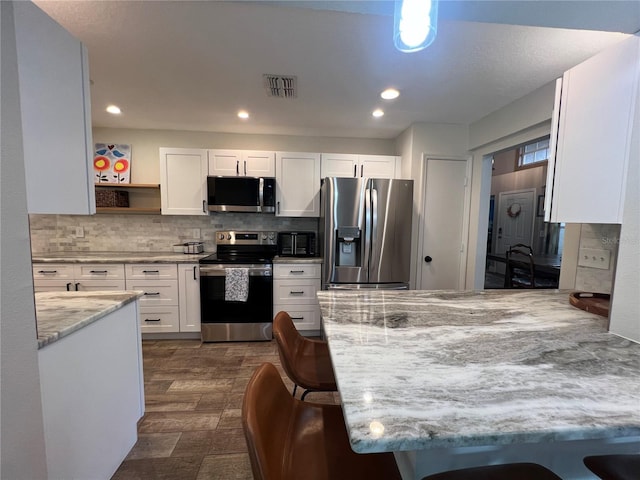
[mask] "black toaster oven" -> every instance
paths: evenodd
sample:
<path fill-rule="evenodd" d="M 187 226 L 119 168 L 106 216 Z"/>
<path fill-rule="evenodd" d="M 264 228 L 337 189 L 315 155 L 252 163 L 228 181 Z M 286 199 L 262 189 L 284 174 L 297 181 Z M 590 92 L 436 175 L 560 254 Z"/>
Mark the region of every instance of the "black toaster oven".
<path fill-rule="evenodd" d="M 278 255 L 282 256 L 301 257 L 311 257 L 316 256 L 316 232 L 278 232 Z"/>

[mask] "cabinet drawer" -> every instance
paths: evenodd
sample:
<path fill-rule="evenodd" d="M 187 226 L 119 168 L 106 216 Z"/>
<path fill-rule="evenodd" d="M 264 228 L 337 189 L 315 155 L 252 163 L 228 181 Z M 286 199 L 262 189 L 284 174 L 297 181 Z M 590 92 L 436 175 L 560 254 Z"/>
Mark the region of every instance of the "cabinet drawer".
<path fill-rule="evenodd" d="M 116 291 L 125 290 L 125 283 L 124 279 L 120 280 L 84 280 L 76 281 L 73 286 L 71 290 L 84 291 L 100 291 L 104 290 L 109 291 Z"/>
<path fill-rule="evenodd" d="M 143 279 L 147 280 L 156 279 L 168 279 L 177 280 L 177 264 L 126 264 L 126 276 L 127 280 L 134 279 Z"/>
<path fill-rule="evenodd" d="M 36 293 L 40 292 L 61 291 L 73 291 L 75 287 L 73 283 L 69 281 L 51 280 L 34 280 L 34 292 Z"/>
<path fill-rule="evenodd" d="M 74 276 L 73 265 L 69 264 L 40 264 L 32 266 L 34 281 L 43 280 L 64 280 L 73 281 Z"/>
<path fill-rule="evenodd" d="M 300 279 L 302 280 L 287 280 L 274 282 L 274 304 L 312 304 L 317 303 L 316 293 L 320 288 L 320 280 Z"/>
<path fill-rule="evenodd" d="M 140 290 L 145 293 L 140 299 L 140 306 L 157 306 L 161 305 L 174 306 L 178 306 L 178 289 L 177 280 L 166 280 L 162 281 L 154 280 L 133 280 L 127 279 L 126 285 L 128 290 Z"/>
<path fill-rule="evenodd" d="M 293 263 L 291 264 L 274 264 L 274 278 L 321 278 L 321 264 L 313 264 Z"/>
<path fill-rule="evenodd" d="M 179 332 L 179 318 L 178 307 L 170 307 L 140 307 L 140 317 L 141 333 Z"/>
<path fill-rule="evenodd" d="M 299 331 L 310 330 L 320 330 L 321 316 L 319 305 L 294 305 L 274 304 L 274 316 L 280 311 L 286 311 L 291 317 L 294 324 Z"/>
<path fill-rule="evenodd" d="M 74 267 L 74 274 L 76 281 L 89 280 L 124 280 L 124 264 L 76 264 Z"/>

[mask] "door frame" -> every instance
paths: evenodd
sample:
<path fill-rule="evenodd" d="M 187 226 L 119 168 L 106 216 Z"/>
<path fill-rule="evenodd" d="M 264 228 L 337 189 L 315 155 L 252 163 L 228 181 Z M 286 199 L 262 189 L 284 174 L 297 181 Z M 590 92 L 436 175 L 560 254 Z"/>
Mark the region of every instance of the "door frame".
<path fill-rule="evenodd" d="M 419 223 L 417 245 L 416 251 L 417 255 L 416 259 L 418 264 L 415 274 L 415 289 L 422 289 L 422 282 L 424 263 L 423 259 L 425 255 L 424 246 L 424 229 L 425 223 L 424 218 L 425 210 L 427 177 L 427 162 L 430 160 L 436 160 L 458 161 L 465 162 L 465 182 L 464 186 L 465 192 L 461 240 L 462 240 L 458 278 L 458 290 L 466 289 L 467 254 L 468 250 L 471 197 L 472 155 L 462 156 L 458 155 L 452 156 L 426 153 L 422 153 L 422 160 L 420 164 L 420 176 L 421 186 L 417 205 L 419 210 L 417 217 Z"/>

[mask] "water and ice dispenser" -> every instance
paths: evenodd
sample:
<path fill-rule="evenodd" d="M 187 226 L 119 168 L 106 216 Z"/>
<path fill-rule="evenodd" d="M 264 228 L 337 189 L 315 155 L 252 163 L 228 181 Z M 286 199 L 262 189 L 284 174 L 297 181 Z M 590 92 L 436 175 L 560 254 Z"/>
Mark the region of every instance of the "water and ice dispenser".
<path fill-rule="evenodd" d="M 336 256 L 336 266 L 342 266 L 357 267 L 361 266 L 361 257 L 360 253 L 361 245 L 361 230 L 356 226 L 339 226 L 336 231 Z"/>

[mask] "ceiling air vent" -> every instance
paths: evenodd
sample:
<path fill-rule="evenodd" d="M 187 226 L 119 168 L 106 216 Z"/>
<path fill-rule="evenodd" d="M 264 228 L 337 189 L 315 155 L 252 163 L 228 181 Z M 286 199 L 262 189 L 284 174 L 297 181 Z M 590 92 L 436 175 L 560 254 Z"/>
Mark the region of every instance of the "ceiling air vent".
<path fill-rule="evenodd" d="M 280 75 L 264 74 L 263 76 L 265 89 L 269 97 L 290 98 L 297 98 L 297 77 L 289 75 Z"/>

